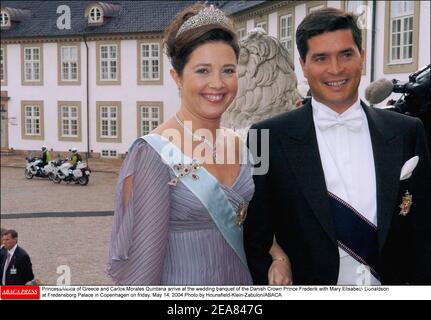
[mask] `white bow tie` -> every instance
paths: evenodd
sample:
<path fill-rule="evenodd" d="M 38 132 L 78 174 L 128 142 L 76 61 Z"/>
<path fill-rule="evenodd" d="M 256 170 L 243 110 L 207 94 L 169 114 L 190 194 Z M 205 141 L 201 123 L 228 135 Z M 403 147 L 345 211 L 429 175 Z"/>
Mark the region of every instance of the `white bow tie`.
<path fill-rule="evenodd" d="M 330 128 L 334 127 L 338 125 L 340 126 L 344 126 L 352 131 L 357 131 L 361 128 L 363 120 L 361 111 L 362 110 L 358 109 L 353 112 L 349 112 L 348 114 L 342 114 L 341 116 L 332 114 L 325 112 L 319 111 L 316 116 L 316 123 L 318 127 L 322 130 L 326 130 Z"/>

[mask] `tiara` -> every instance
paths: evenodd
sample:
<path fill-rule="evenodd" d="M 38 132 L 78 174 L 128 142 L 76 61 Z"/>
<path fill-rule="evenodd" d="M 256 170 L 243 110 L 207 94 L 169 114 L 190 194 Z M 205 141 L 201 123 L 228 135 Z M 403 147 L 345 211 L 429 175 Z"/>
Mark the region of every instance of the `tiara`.
<path fill-rule="evenodd" d="M 176 36 L 177 39 L 180 35 L 189 30 L 203 26 L 213 24 L 219 24 L 231 29 L 231 24 L 229 19 L 226 16 L 221 10 L 216 8 L 212 5 L 210 7 L 206 7 L 197 14 L 193 16 L 182 24 L 177 33 Z"/>

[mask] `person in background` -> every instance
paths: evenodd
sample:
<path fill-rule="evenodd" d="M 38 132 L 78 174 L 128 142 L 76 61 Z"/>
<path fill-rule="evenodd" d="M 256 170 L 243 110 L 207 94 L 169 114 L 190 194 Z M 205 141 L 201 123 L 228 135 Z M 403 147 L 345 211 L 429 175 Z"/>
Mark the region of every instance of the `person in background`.
<path fill-rule="evenodd" d="M 0 265 L 1 285 L 25 285 L 34 279 L 31 260 L 26 251 L 17 244 L 18 240 L 18 233 L 14 230 L 7 230 L 3 237 L 4 250 L 2 250 Z"/>
<path fill-rule="evenodd" d="M 47 147 L 46 146 L 42 146 L 41 148 L 42 152 L 42 156 L 41 158 L 42 162 L 40 164 L 41 167 L 43 167 L 48 164 L 48 162 L 52 159 L 51 154 Z"/>

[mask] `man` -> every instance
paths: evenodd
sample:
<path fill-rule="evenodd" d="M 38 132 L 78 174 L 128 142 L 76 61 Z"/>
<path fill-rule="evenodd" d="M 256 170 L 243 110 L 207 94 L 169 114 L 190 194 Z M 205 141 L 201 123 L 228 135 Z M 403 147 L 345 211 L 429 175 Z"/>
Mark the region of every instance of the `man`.
<path fill-rule="evenodd" d="M 358 90 L 365 56 L 361 44 L 361 32 L 357 26 L 355 17 L 336 9 L 328 8 L 310 14 L 299 25 L 296 36 L 302 70 L 310 85 L 312 99 L 300 108 L 254 125 L 251 129 L 269 129 L 269 168 L 266 175 L 254 176 L 255 192 L 244 227 L 245 250 L 255 284 L 267 284 L 267 273 L 271 260 L 268 253 L 274 237 L 290 259 L 294 285 L 327 285 L 430 284 L 430 266 L 431 167 L 422 123 L 418 119 L 379 109 L 371 109 L 358 99 Z M 261 146 L 257 145 L 255 149 L 260 153 Z"/>
<path fill-rule="evenodd" d="M 77 151 L 77 149 L 76 148 L 72 148 L 71 151 L 72 154 L 70 164 L 71 162 L 72 167 L 71 168 L 72 170 L 76 168 L 77 163 L 80 161 L 82 161 L 82 158 Z"/>
<path fill-rule="evenodd" d="M 32 264 L 29 256 L 26 251 L 17 245 L 18 237 L 18 233 L 14 230 L 7 230 L 3 238 L 3 243 L 6 250 L 2 253 L 1 260 L 0 273 L 2 277 L 1 285 L 24 285 L 28 282 L 34 279 L 32 268 Z"/>
<path fill-rule="evenodd" d="M 48 162 L 52 159 L 51 156 L 51 155 L 47 147 L 46 146 L 42 146 L 41 151 L 42 149 L 42 160 L 41 167 L 43 167 L 48 164 Z"/>

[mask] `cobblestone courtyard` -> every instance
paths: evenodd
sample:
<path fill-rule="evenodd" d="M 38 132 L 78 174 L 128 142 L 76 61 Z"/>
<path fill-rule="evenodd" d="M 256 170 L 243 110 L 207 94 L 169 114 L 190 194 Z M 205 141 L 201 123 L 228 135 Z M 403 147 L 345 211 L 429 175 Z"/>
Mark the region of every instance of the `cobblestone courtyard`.
<path fill-rule="evenodd" d="M 28 252 L 32 260 L 34 274 L 45 285 L 56 285 L 58 281 L 68 278 L 65 272 L 69 267 L 71 285 L 108 285 L 113 284 L 105 272 L 112 221 L 112 216 L 109 212 L 113 210 L 115 186 L 118 176 L 115 169 L 110 172 L 93 172 L 90 178 L 90 183 L 86 186 L 62 183 L 58 185 L 51 182 L 46 179 L 36 178 L 30 180 L 24 179 L 24 169 L 20 168 L 1 166 L 1 227 L 18 230 L 19 238 L 18 243 Z M 45 217 L 35 217 L 30 213 L 45 213 Z M 95 216 L 101 211 L 105 211 L 104 216 Z M 68 212 L 67 217 L 61 216 L 64 212 Z M 84 212 L 88 212 L 88 216 L 81 216 Z"/>

